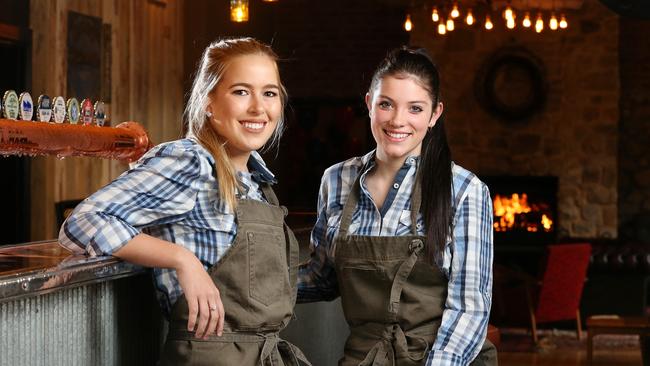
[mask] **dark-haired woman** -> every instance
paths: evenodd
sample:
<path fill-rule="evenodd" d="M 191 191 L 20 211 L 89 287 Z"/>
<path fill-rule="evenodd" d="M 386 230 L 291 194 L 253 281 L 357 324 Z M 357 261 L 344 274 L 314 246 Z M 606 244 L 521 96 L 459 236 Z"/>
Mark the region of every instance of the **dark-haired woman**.
<path fill-rule="evenodd" d="M 318 218 L 312 233 L 312 258 L 299 271 L 298 302 L 332 300 L 340 294 L 345 316 L 351 330 L 340 365 L 496 365 L 496 349 L 485 339 L 491 303 L 492 273 L 492 208 L 488 189 L 475 175 L 452 162 L 443 124 L 438 71 L 426 52 L 403 47 L 390 52 L 377 69 L 365 98 L 377 147 L 365 156 L 353 158 L 330 167 L 323 175 L 318 204 Z"/>

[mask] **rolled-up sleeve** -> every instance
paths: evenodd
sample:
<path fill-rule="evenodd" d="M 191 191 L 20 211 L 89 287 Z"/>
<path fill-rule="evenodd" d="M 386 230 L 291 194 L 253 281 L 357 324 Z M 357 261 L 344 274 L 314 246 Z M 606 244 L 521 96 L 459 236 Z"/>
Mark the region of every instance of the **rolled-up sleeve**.
<path fill-rule="evenodd" d="M 158 146 L 148 152 L 138 163 L 136 167 L 128 171 L 80 203 L 62 226 L 59 233 L 59 243 L 73 252 L 84 252 L 92 256 L 111 255 L 148 227 L 172 222 L 182 219 L 183 215 L 193 209 L 202 175 L 206 175 L 206 169 L 197 152 L 189 147 L 177 144 L 168 144 Z"/>
<path fill-rule="evenodd" d="M 447 300 L 437 338 L 428 357 L 427 365 L 468 365 L 478 354 L 485 340 L 491 305 L 493 249 L 492 212 L 492 204 L 487 186 L 475 178 L 468 186 L 465 197 L 460 201 L 454 219 L 453 238 L 445 253 L 451 262 L 450 264 Z"/>

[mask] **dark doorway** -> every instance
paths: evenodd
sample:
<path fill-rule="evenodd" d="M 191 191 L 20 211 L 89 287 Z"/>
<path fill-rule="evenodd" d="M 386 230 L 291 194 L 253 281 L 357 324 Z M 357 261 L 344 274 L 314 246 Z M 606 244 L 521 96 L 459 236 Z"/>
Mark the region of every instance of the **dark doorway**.
<path fill-rule="evenodd" d="M 9 156 L 1 155 L 0 160 L 0 196 L 2 200 L 0 204 L 0 245 L 26 242 L 30 240 L 30 161 L 28 157 Z M 0 98 L 8 90 L 13 89 L 19 94 L 24 91 L 28 91 L 31 62 L 29 37 L 25 37 L 27 20 L 23 19 L 11 18 L 13 24 L 0 23 L 2 29 L 10 31 L 0 36 L 0 69 L 2 73 L 0 80 Z M 15 7 L 9 7 L 18 18 L 27 17 L 28 13 L 20 3 L 28 2 L 12 2 Z M 9 38 L 6 34 L 19 36 L 15 39 Z M 11 29 L 19 30 L 15 34 Z"/>

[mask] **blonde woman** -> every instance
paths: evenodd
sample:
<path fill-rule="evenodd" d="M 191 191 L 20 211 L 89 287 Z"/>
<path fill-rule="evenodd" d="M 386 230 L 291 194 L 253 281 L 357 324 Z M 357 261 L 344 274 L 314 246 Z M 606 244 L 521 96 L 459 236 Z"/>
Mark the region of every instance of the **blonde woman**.
<path fill-rule="evenodd" d="M 284 211 L 270 187 L 276 180 L 256 151 L 279 138 L 283 128 L 283 110 L 287 95 L 279 77 L 276 54 L 267 46 L 251 38 L 219 40 L 205 49 L 185 113 L 189 126 L 186 138 L 158 145 L 143 156 L 135 167 L 82 202 L 63 225 L 60 232 L 60 244 L 74 251 L 83 251 L 91 255 L 112 255 L 134 263 L 153 268 L 155 284 L 163 312 L 169 316 L 170 328 L 162 356 L 162 365 L 297 365 L 299 360 L 308 363 L 296 347 L 278 338 L 278 333 L 290 320 L 295 302 L 298 250 L 295 238 L 284 223 Z"/>

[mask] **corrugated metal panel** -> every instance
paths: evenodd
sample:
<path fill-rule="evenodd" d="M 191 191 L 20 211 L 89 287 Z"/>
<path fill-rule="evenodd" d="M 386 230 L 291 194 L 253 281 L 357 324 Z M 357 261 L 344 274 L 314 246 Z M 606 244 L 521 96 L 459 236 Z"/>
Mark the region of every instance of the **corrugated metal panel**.
<path fill-rule="evenodd" d="M 161 320 L 157 305 L 154 300 L 152 287 L 149 276 L 139 276 L 65 289 L 44 295 L 19 299 L 0 304 L 0 365 L 15 366 L 24 365 L 28 366 L 119 365 L 154 365 L 158 357 L 161 340 Z"/>

